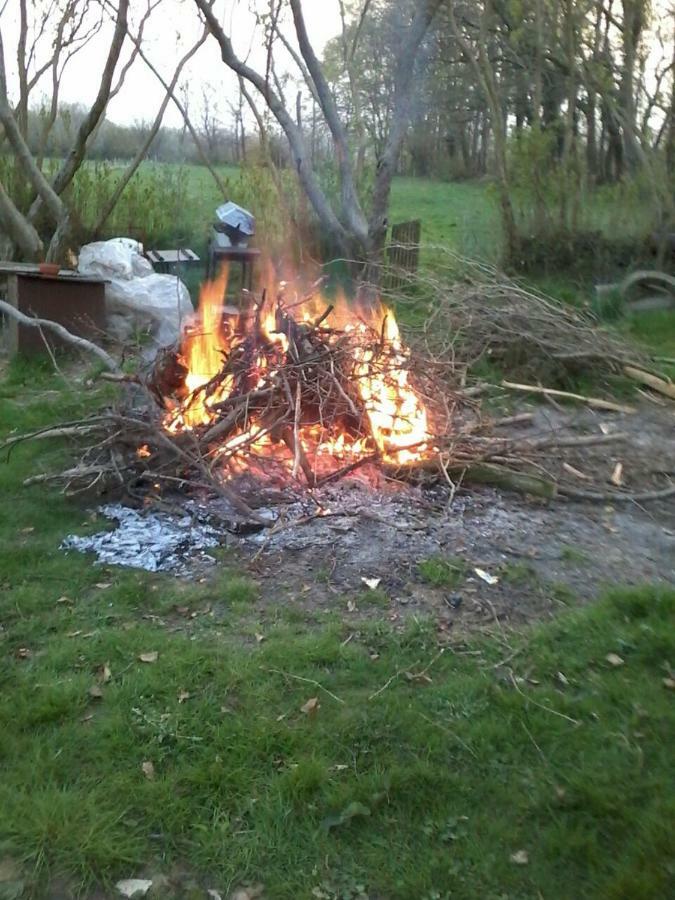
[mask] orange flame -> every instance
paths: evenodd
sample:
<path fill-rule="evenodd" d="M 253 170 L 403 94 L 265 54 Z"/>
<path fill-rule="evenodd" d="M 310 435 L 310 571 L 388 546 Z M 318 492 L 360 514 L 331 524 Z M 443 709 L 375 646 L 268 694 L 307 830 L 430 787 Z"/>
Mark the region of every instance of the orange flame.
<path fill-rule="evenodd" d="M 428 418 L 426 408 L 408 381 L 408 369 L 409 353 L 402 343 L 399 330 L 393 312 L 383 306 L 382 338 L 388 353 L 387 366 L 378 368 L 375 359 L 375 351 L 371 348 L 357 350 L 356 375 L 359 379 L 358 388 L 369 418 L 373 437 L 385 460 L 395 464 L 404 464 L 412 462 L 422 454 L 429 438 Z"/>
<path fill-rule="evenodd" d="M 363 404 L 368 419 L 370 437 L 355 437 L 337 423 L 302 425 L 299 437 L 315 465 L 321 459 L 354 461 L 377 452 L 384 461 L 402 466 L 422 457 L 431 449 L 428 414 L 423 401 L 409 380 L 410 355 L 402 340 L 393 311 L 381 305 L 372 308 L 355 310 L 343 297 L 331 302 L 334 308 L 326 323 L 333 331 L 325 335 L 329 343 L 347 332 L 354 337 L 350 376 Z M 185 382 L 185 395 L 166 417 L 165 426 L 174 433 L 218 421 L 219 413 L 215 406 L 228 398 L 234 387 L 233 375 L 220 376 L 227 356 L 244 338 L 238 331 L 239 326 L 253 327 L 254 317 L 240 317 L 236 329 L 222 313 L 227 284 L 227 272 L 225 268 L 214 281 L 204 283 L 200 292 L 199 308 L 184 337 L 181 360 L 188 371 Z M 265 455 L 288 459 L 289 454 L 252 418 L 243 429 L 228 438 L 216 451 L 231 463 L 235 455 Z M 277 331 L 276 302 L 267 301 L 254 318 L 262 335 L 283 360 L 289 349 L 289 337 Z M 330 302 L 316 296 L 311 301 L 287 308 L 298 323 L 316 321 Z M 256 360 L 258 386 L 263 385 L 276 356 L 269 357 L 262 351 Z M 269 290 L 267 297 L 276 296 Z"/>
<path fill-rule="evenodd" d="M 186 331 L 182 348 L 182 361 L 188 371 L 185 382 L 188 395 L 168 424 L 170 430 L 175 431 L 192 429 L 199 425 L 208 424 L 215 416 L 212 407 L 216 403 L 228 397 L 232 386 L 232 377 L 226 378 L 209 396 L 205 395 L 204 388 L 222 370 L 224 355 L 230 350 L 230 343 L 225 337 L 222 330 L 222 310 L 227 288 L 228 270 L 224 266 L 215 280 L 204 282 L 201 288 L 198 311 Z"/>

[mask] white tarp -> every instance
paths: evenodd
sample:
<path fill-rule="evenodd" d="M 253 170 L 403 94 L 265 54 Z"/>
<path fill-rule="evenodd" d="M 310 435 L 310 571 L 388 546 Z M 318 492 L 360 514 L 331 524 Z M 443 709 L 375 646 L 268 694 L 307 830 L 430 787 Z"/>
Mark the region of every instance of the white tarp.
<path fill-rule="evenodd" d="M 175 343 L 180 334 L 181 322 L 194 312 L 187 287 L 176 276 L 155 273 L 150 262 L 143 255 L 143 246 L 131 238 L 117 238 L 93 243 L 81 247 L 77 270 L 82 274 L 106 278 L 105 293 L 108 331 L 116 340 L 127 341 L 141 334 L 149 334 L 160 347 Z"/>

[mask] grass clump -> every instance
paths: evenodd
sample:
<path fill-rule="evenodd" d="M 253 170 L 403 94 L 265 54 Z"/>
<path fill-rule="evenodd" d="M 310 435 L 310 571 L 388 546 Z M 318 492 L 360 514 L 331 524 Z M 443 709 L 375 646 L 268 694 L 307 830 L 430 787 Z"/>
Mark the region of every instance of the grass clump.
<path fill-rule="evenodd" d="M 423 580 L 436 587 L 456 588 L 464 581 L 469 569 L 468 564 L 461 558 L 447 558 L 435 556 L 422 561 L 418 565 L 418 571 Z"/>
<path fill-rule="evenodd" d="M 243 576 L 229 573 L 219 580 L 218 595 L 226 604 L 253 604 L 259 597 L 259 586 L 253 579 Z"/>
<path fill-rule="evenodd" d="M 513 584 L 523 584 L 532 583 L 538 581 L 538 576 L 533 564 L 521 561 L 504 564 L 500 570 L 501 576 L 504 581 Z"/>

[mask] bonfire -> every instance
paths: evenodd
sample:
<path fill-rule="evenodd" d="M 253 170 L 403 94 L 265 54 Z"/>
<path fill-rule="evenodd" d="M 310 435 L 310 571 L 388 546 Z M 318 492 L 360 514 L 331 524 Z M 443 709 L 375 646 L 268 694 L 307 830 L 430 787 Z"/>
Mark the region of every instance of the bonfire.
<path fill-rule="evenodd" d="M 186 326 L 180 347 L 161 356 L 151 380 L 164 411 L 160 422 L 164 431 L 180 444 L 199 448 L 210 471 L 228 480 L 245 471 L 264 479 L 284 474 L 313 486 L 370 462 L 393 468 L 409 467 L 433 456 L 444 418 L 425 397 L 431 386 L 430 374 L 415 370 L 411 353 L 403 342 L 393 311 L 380 303 L 350 304 L 341 296 L 329 302 L 318 291 L 299 299 L 282 284 L 256 298 L 249 294 L 244 308 L 224 306 L 228 275 L 225 268 L 217 279 L 203 284 L 197 314 Z M 140 454 L 148 460 L 154 451 L 144 444 Z"/>
<path fill-rule="evenodd" d="M 603 364 L 609 372 L 639 373 L 640 380 L 664 392 L 672 387 L 661 379 L 631 365 L 630 347 L 594 328 L 589 319 L 512 285 L 483 284 L 449 292 L 440 284 L 420 341 L 409 347 L 399 329 L 393 309 L 380 301 L 364 303 L 324 295 L 318 282 L 307 293 L 271 278 L 260 295 L 245 292 L 238 307 L 226 305 L 227 271 L 202 286 L 197 312 L 185 324 L 179 343 L 160 352 L 149 371 L 124 374 L 106 350 L 52 322 L 25 316 L 0 300 L 0 308 L 27 325 L 48 329 L 67 342 L 96 356 L 109 371 L 102 374 L 125 388 L 114 405 L 86 419 L 10 438 L 5 447 L 33 438 L 75 438 L 80 449 L 78 463 L 61 472 L 35 473 L 26 482 L 62 481 L 67 491 L 93 490 L 146 503 L 166 500 L 169 493 L 216 493 L 239 512 L 263 524 L 254 508 L 267 505 L 275 491 L 284 495 L 313 492 L 348 475 L 378 487 L 391 482 L 443 483 L 451 500 L 458 486 L 472 481 L 549 499 L 558 495 L 601 502 L 658 500 L 674 495 L 673 483 L 649 483 L 646 490 L 629 493 L 617 485 L 578 488 L 578 469 L 569 454 L 583 448 L 620 442 L 627 434 L 608 430 L 579 435 L 552 430 L 530 437 L 515 436 L 510 427 L 533 423 L 531 411 L 499 419 L 484 415 L 476 397 L 490 385 L 467 386 L 463 381 L 472 358 L 459 362 L 453 340 L 461 333 L 460 348 L 509 360 L 544 354 L 557 365 Z M 612 401 L 503 380 L 501 387 L 565 398 L 620 415 L 633 413 L 632 407 Z"/>

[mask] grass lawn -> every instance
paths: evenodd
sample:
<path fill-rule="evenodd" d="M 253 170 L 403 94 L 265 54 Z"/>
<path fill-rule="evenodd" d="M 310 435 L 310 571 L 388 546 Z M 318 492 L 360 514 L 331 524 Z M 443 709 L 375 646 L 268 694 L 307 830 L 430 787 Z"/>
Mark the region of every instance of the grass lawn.
<path fill-rule="evenodd" d="M 58 550 L 63 535 L 99 527 L 89 505 L 44 486 L 22 487 L 22 478 L 59 462 L 68 449 L 37 443 L 19 446 L 0 465 L 0 680 L 0 897 L 90 896 L 95 885 L 110 897 L 115 879 L 166 875 L 181 883 L 174 895 L 168 886 L 155 896 L 204 897 L 208 888 L 227 896 L 238 885 L 261 882 L 269 899 L 394 900 L 457 898 L 665 898 L 675 891 L 672 748 L 674 735 L 675 592 L 654 587 L 614 592 L 590 608 L 570 610 L 555 622 L 522 631 L 459 638 L 441 654 L 433 621 L 416 620 L 402 632 L 384 621 L 346 625 L 337 612 L 307 621 L 293 605 L 262 613 L 256 581 L 225 557 L 204 583 L 92 565 L 91 559 Z M 15 362 L 0 384 L 0 436 L 77 415 L 106 400 L 107 390 L 60 384 L 45 370 Z M 437 560 L 429 572 L 445 571 Z"/>

